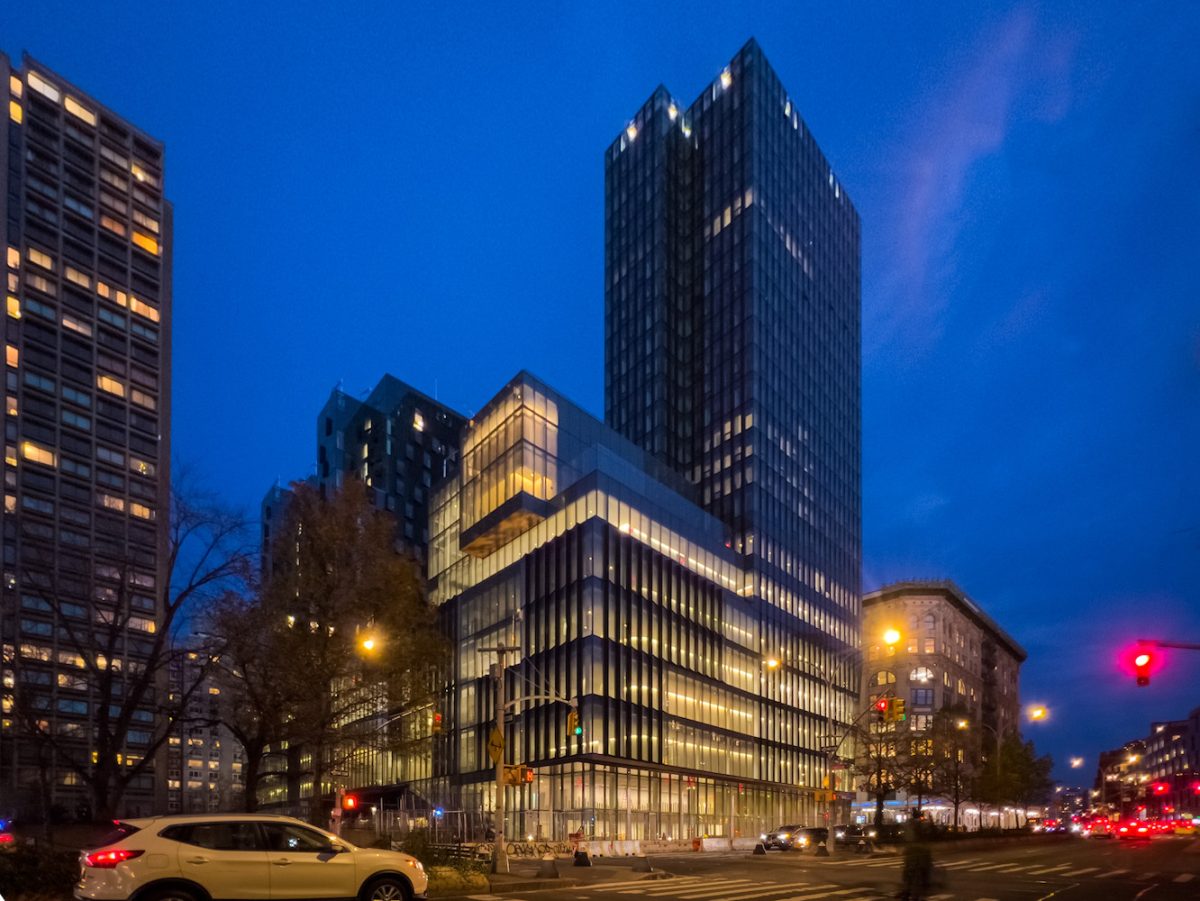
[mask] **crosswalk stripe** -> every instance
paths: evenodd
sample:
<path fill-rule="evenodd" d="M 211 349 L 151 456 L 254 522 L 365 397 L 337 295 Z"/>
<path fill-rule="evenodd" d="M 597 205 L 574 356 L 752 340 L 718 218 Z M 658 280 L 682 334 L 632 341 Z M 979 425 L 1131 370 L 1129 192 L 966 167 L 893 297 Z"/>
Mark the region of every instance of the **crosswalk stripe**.
<path fill-rule="evenodd" d="M 1037 875 L 1055 872 L 1070 868 L 1070 865 L 1065 864 L 1061 865 L 1029 870 L 1030 874 Z"/>
<path fill-rule="evenodd" d="M 1151 871 L 1151 872 L 1139 874 L 1136 878 L 1140 881 L 1148 881 L 1158 875 L 1158 871 Z"/>
<path fill-rule="evenodd" d="M 995 872 L 1002 873 L 1015 872 L 1031 868 L 1035 864 L 1007 864 L 995 868 Z"/>
<path fill-rule="evenodd" d="M 1188 873 L 1184 873 L 1179 875 L 1174 878 L 1173 882 L 1178 883 L 1185 883 L 1190 881 L 1194 878 L 1194 874 Z"/>
<path fill-rule="evenodd" d="M 755 884 L 752 880 L 742 879 L 721 879 L 717 880 L 689 880 L 689 885 L 681 886 L 673 880 L 667 880 L 653 888 L 637 889 L 628 889 L 618 892 L 618 894 L 639 894 L 651 896 L 674 894 L 680 891 L 695 890 L 702 885 L 706 890 L 718 887 L 731 889 L 743 885 L 751 885 Z M 672 885 L 667 883 L 676 883 Z"/>
<path fill-rule="evenodd" d="M 684 899 L 701 899 L 709 896 L 720 895 L 726 892 L 748 890 L 761 886 L 762 882 L 744 880 L 735 880 L 718 886 L 714 883 L 690 886 L 685 889 L 669 889 L 656 892 L 657 895 L 668 894 Z"/>
<path fill-rule="evenodd" d="M 862 867 L 867 868 L 879 868 L 883 867 L 896 866 L 900 865 L 902 861 L 895 859 L 889 859 L 887 860 L 880 860 L 862 864 Z"/>
<path fill-rule="evenodd" d="M 943 865 L 944 868 L 949 868 L 953 869 L 978 864 L 984 862 L 979 859 L 964 859 L 966 860 L 952 861 Z"/>
<path fill-rule="evenodd" d="M 1098 876 L 1094 878 L 1107 878 L 1130 872 L 1126 869 L 1115 869 L 1098 875 Z"/>
<path fill-rule="evenodd" d="M 987 864 L 979 865 L 963 868 L 964 871 L 975 872 L 980 872 L 997 869 L 1007 865 L 1003 863 L 996 863 L 992 864 Z"/>
<path fill-rule="evenodd" d="M 805 894 L 790 897 L 783 899 L 779 899 L 779 901 L 813 901 L 813 899 L 821 899 L 834 896 L 849 894 L 860 891 L 862 889 L 854 888 L 829 891 L 827 887 L 822 887 L 818 886 L 807 889 Z"/>
<path fill-rule="evenodd" d="M 766 888 L 753 892 L 747 892 L 722 896 L 721 901 L 745 901 L 763 896 L 791 891 L 798 887 L 803 888 L 809 893 L 799 897 L 807 899 L 823 898 L 841 894 L 845 894 L 859 889 L 836 891 L 828 891 L 835 888 L 837 884 L 815 885 L 805 888 L 805 884 L 793 885 L 777 884 L 770 888 Z"/>
<path fill-rule="evenodd" d="M 1074 876 L 1099 870 L 1099 867 L 1086 867 L 1083 868 L 1067 871 L 1061 874 L 1067 876 Z"/>
<path fill-rule="evenodd" d="M 579 890 L 590 890 L 599 889 L 610 890 L 616 888 L 623 888 L 640 885 L 648 887 L 660 882 L 660 880 L 648 880 L 643 879 L 618 882 L 602 883 L 584 886 L 575 886 Z M 670 881 L 673 885 L 688 884 L 701 881 L 703 877 L 693 876 L 686 876 L 682 877 L 672 877 Z M 468 896 L 472 898 L 477 896 Z M 497 898 L 500 896 L 491 896 Z"/>

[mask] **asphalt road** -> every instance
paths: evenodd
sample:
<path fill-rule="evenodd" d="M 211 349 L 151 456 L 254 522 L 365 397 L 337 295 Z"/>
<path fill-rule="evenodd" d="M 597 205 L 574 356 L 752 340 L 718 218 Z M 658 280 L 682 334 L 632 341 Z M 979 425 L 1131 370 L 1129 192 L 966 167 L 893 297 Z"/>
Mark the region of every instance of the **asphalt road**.
<path fill-rule="evenodd" d="M 943 875 L 929 901 L 1195 901 L 1200 898 L 1200 838 L 1160 837 L 1139 843 L 1069 838 L 1057 843 L 1021 843 L 991 850 L 951 851 L 935 847 L 935 864 Z M 629 877 L 596 885 L 468 896 L 476 901 L 580 901 L 652 899 L 667 901 L 878 901 L 895 897 L 899 888 L 902 856 L 881 854 L 867 858 L 840 851 L 828 858 L 818 858 L 810 853 L 774 852 L 767 856 L 696 854 L 686 856 L 653 858 L 654 867 L 673 876 L 648 882 L 631 871 Z"/>

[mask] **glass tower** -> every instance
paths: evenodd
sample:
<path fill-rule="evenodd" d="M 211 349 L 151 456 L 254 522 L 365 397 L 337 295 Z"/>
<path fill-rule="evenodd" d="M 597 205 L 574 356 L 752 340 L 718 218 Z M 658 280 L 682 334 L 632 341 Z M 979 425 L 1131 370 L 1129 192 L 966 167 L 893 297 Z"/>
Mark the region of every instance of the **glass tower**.
<path fill-rule="evenodd" d="M 606 152 L 606 420 L 613 428 L 670 465 L 696 486 L 700 505 L 727 526 L 729 542 L 761 585 L 764 652 L 779 656 L 784 665 L 823 671 L 857 647 L 861 621 L 860 222 L 853 205 L 781 82 L 754 41 L 750 41 L 687 108 L 660 86 L 621 132 Z M 854 676 L 834 686 L 852 698 Z M 826 704 L 819 694 L 802 702 L 816 711 Z"/>

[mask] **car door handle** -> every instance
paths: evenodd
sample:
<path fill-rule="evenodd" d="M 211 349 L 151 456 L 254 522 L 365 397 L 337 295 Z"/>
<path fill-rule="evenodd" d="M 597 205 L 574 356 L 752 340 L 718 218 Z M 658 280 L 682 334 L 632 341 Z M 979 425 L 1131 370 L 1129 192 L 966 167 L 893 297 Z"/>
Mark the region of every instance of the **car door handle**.
<path fill-rule="evenodd" d="M 273 860 L 272 863 L 276 866 L 287 866 L 291 865 L 291 861 L 287 859 Z"/>
<path fill-rule="evenodd" d="M 208 858 L 200 856 L 202 857 L 195 857 L 186 859 L 186 862 L 190 864 L 203 864 L 208 862 Z"/>

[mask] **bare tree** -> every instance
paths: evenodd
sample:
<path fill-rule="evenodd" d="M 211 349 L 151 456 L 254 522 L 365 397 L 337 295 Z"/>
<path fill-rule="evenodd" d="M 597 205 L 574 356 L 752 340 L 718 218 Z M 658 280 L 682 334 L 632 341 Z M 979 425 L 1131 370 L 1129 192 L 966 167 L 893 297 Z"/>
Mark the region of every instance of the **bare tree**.
<path fill-rule="evenodd" d="M 64 721 L 52 729 L 49 692 L 39 689 L 47 652 L 33 643 L 17 645 L 13 652 L 14 683 L 9 695 L 20 731 L 51 753 L 56 765 L 72 770 L 89 795 L 91 815 L 99 822 L 115 815 L 131 782 L 150 771 L 161 748 L 186 714 L 189 703 L 207 674 L 214 650 L 188 634 L 192 613 L 247 578 L 251 563 L 245 518 L 194 486 L 183 472 L 173 481 L 166 538 L 165 585 L 154 573 L 154 557 L 118 540 L 98 546 L 90 603 L 67 600 L 62 569 L 54 559 L 24 561 L 22 591 L 38 597 L 57 625 L 59 686 L 80 693 L 74 702 L 91 717 L 86 725 Z M 190 681 L 171 692 L 167 684 L 172 665 L 188 654 L 201 655 Z"/>
<path fill-rule="evenodd" d="M 289 743 L 289 779 L 312 778 L 311 820 L 323 821 L 329 794 L 346 762 L 367 747 L 393 747 L 397 733 L 428 742 L 429 730 L 411 729 L 414 713 L 429 704 L 446 647 L 424 593 L 420 567 L 395 551 L 395 522 L 391 515 L 373 508 L 362 485 L 353 481 L 328 499 L 306 484 L 295 484 L 282 527 L 276 531 L 272 557 L 276 564 L 253 603 L 239 605 L 220 630 L 231 657 L 222 678 L 234 680 L 232 696 L 240 702 L 242 722 L 232 716 L 226 724 L 245 749 L 247 772 L 246 804 L 250 807 L 250 767 L 261 767 L 272 745 L 283 738 Z M 309 763 L 302 774 L 296 770 L 300 746 Z M 238 640 L 229 630 L 253 631 L 253 640 Z M 388 723 L 407 721 L 408 729 L 388 729 Z"/>

